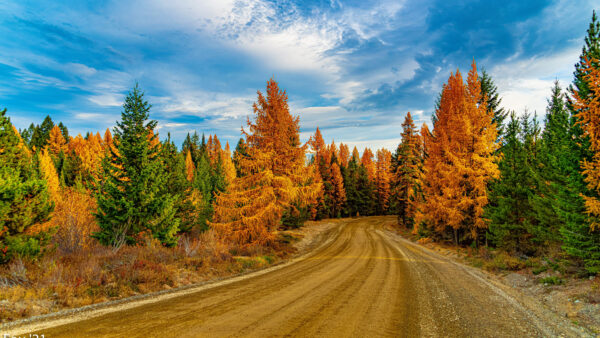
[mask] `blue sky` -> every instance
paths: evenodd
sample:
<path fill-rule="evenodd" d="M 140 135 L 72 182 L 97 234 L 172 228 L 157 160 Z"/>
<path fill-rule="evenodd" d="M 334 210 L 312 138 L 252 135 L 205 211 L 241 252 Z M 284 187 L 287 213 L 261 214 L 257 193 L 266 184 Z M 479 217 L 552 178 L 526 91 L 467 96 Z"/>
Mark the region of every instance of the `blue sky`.
<path fill-rule="evenodd" d="M 82 1 L 4 0 L 0 5 L 0 107 L 5 107 L 18 129 L 39 122 L 49 113 L 55 121 L 65 121 L 72 134 L 103 130 L 114 125 L 119 117 L 124 96 L 137 80 L 153 106 L 151 117 L 158 120 L 161 137 L 169 131 L 179 144 L 188 132 L 216 133 L 234 146 L 258 90 L 264 90 L 266 82 L 272 75 L 288 93 L 292 113 L 300 116 L 302 137 L 305 141 L 318 125 L 326 138 L 362 147 L 394 149 L 399 140 L 400 125 L 407 111 L 411 111 L 418 123 L 429 122 L 436 96 L 450 73 L 458 68 L 466 72 L 473 58 L 493 76 L 500 90 L 504 107 L 521 112 L 525 109 L 543 114 L 552 82 L 558 78 L 564 87 L 572 80 L 573 65 L 577 61 L 593 8 L 593 1 L 539 1 L 535 0 L 477 1 L 422 0 L 416 1 L 304 1 L 224 0 L 206 1 L 178 0 Z"/>

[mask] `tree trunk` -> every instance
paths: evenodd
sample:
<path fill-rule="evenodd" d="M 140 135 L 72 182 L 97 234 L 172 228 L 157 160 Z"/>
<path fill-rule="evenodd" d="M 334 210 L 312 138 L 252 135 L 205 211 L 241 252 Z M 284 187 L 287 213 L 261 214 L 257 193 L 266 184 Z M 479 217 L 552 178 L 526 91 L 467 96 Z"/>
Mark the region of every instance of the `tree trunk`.
<path fill-rule="evenodd" d="M 454 242 L 455 246 L 458 246 L 458 232 L 456 228 L 453 228 L 454 236 Z"/>

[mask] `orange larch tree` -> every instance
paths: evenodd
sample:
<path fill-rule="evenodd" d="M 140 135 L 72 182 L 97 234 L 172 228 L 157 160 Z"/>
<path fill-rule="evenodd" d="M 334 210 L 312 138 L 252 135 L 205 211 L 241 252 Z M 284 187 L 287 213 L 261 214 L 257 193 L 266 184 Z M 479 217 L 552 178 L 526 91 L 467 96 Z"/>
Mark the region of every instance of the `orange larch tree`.
<path fill-rule="evenodd" d="M 233 182 L 236 177 L 236 169 L 232 159 L 232 155 L 228 141 L 227 140 L 225 149 L 221 151 L 221 160 L 223 167 L 224 175 L 228 186 L 233 183 Z M 216 139 L 216 134 L 215 137 Z"/>
<path fill-rule="evenodd" d="M 368 148 L 365 148 L 363 155 L 361 159 L 362 165 L 366 168 L 368 176 L 370 181 L 374 183 L 375 181 L 376 172 L 376 168 L 375 163 L 373 159 L 374 156 L 372 151 Z"/>
<path fill-rule="evenodd" d="M 386 149 L 381 149 L 376 152 L 377 161 L 376 164 L 375 184 L 377 195 L 377 204 L 376 208 L 377 214 L 383 215 L 388 213 L 390 198 L 391 163 L 391 152 Z"/>
<path fill-rule="evenodd" d="M 464 239 L 477 241 L 488 225 L 488 220 L 483 217 L 484 208 L 488 202 L 486 186 L 491 179 L 498 177 L 497 158 L 495 152 L 498 147 L 496 142 L 497 132 L 490 113 L 486 108 L 486 102 L 480 102 L 480 85 L 474 61 L 465 86 L 460 71 L 450 75 L 448 83 L 444 85 L 439 105 L 436 111 L 436 118 L 431 138 L 426 140 L 428 157 L 425 163 L 425 192 L 427 208 L 423 210 L 425 220 L 441 235 L 447 234 L 447 230 L 452 230 L 455 244 Z"/>
<path fill-rule="evenodd" d="M 51 199 L 56 203 L 60 201 L 61 197 L 61 191 L 59 179 L 54 163 L 48 152 L 47 147 L 41 150 L 43 151 L 38 152 L 38 156 L 40 171 L 47 183 L 47 187 L 50 194 Z"/>
<path fill-rule="evenodd" d="M 195 166 L 192 159 L 190 150 L 188 149 L 186 153 L 185 163 L 186 171 L 186 177 L 187 181 L 192 182 L 194 177 L 195 167 Z"/>
<path fill-rule="evenodd" d="M 254 121 L 247 120 L 248 130 L 242 129 L 247 145 L 247 156 L 240 158 L 239 168 L 242 173 L 225 192 L 218 195 L 214 204 L 214 219 L 209 224 L 217 233 L 221 240 L 232 242 L 242 247 L 272 244 L 275 237 L 274 232 L 280 224 L 284 211 L 293 214 L 302 208 L 308 209 L 320 188 L 307 178 L 308 170 L 305 166 L 305 147 L 300 144 L 299 133 L 299 118 L 290 114 L 285 91 L 280 90 L 276 82 L 272 79 L 267 82 L 266 97 L 258 90 L 258 99 L 253 106 L 255 117 Z"/>
<path fill-rule="evenodd" d="M 340 143 L 339 150 L 338 162 L 341 167 L 347 167 L 350 155 L 348 146 L 346 144 Z"/>
<path fill-rule="evenodd" d="M 109 128 L 107 128 L 104 134 L 103 143 L 103 145 L 105 148 L 113 146 L 113 138 Z"/>
<path fill-rule="evenodd" d="M 331 181 L 332 189 L 331 198 L 332 202 L 331 209 L 331 215 L 334 217 L 340 217 L 341 215 L 342 209 L 346 201 L 346 197 L 343 179 L 340 168 L 335 161 L 331 166 Z"/>
<path fill-rule="evenodd" d="M 64 154 L 67 150 L 67 143 L 60 129 L 56 124 L 50 131 L 48 142 L 48 149 L 54 156 L 58 155 L 62 151 Z"/>

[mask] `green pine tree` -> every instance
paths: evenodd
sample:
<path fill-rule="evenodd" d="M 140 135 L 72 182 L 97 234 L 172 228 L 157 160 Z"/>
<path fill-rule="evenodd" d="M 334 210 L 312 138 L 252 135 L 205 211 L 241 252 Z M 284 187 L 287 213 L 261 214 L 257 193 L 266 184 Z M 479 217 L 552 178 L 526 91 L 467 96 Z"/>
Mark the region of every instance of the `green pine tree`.
<path fill-rule="evenodd" d="M 193 188 L 195 189 L 200 193 L 202 200 L 199 213 L 200 218 L 199 222 L 204 226 L 206 225 L 206 221 L 210 221 L 213 212 L 212 207 L 212 202 L 214 201 L 214 197 L 213 190 L 214 192 L 212 169 L 207 155 L 206 153 L 200 157 L 200 158 L 194 174 Z"/>
<path fill-rule="evenodd" d="M 137 84 L 126 97 L 121 118 L 113 130 L 115 149 L 109 148 L 102 162 L 102 177 L 97 195 L 98 209 L 96 216 L 101 230 L 93 235 L 104 245 L 119 246 L 124 243 L 133 244 L 138 243 L 140 233 L 147 231 L 168 247 L 177 244 L 176 234 L 179 229 L 179 220 L 176 216 L 177 210 L 176 204 L 177 200 L 168 190 L 167 182 L 168 176 L 165 172 L 164 163 L 160 155 L 160 144 L 155 140 L 156 136 L 152 132 L 158 123 L 153 120 L 148 121 L 151 106 L 144 98 Z"/>
<path fill-rule="evenodd" d="M 532 197 L 536 195 L 537 183 L 535 144 L 536 130 L 531 126 L 527 113 L 520 121 L 512 111 L 506 127 L 502 149 L 503 156 L 498 166 L 500 171 L 500 177 L 490 184 L 489 198 L 490 202 L 486 208 L 485 216 L 490 219 L 489 230 L 492 242 L 497 246 L 516 253 L 531 253 L 535 252 L 534 237 L 534 228 L 537 224 L 536 214 L 532 204 Z"/>
<path fill-rule="evenodd" d="M 176 199 L 177 212 L 176 216 L 180 221 L 179 232 L 188 232 L 194 229 L 198 229 L 204 226 L 199 216 L 199 211 L 193 197 L 193 189 L 191 183 L 186 179 L 185 156 L 183 152 L 178 152 L 176 145 L 170 140 L 170 133 L 166 140 L 162 142 L 161 153 L 165 166 L 166 176 L 166 185 L 167 189 Z"/>
<path fill-rule="evenodd" d="M 23 233 L 34 224 L 48 221 L 54 206 L 50 199 L 45 181 L 41 177 L 39 171 L 14 128 L 6 114 L 6 109 L 0 111 L 0 168 L 0 263 L 5 263 L 16 255 L 25 256 L 34 256 L 40 253 L 46 237 L 44 233 L 34 236 L 28 236 Z"/>
<path fill-rule="evenodd" d="M 398 215 L 398 223 L 408 228 L 412 228 L 414 224 L 415 208 L 413 207 L 422 194 L 422 190 L 421 181 L 423 177 L 423 163 L 422 146 L 418 131 L 412 120 L 410 113 L 408 113 L 402 126 L 403 130 L 401 134 L 402 139 L 395 152 L 392 157 L 392 171 L 393 175 L 392 182 L 390 204 L 390 208 L 394 214 Z"/>
<path fill-rule="evenodd" d="M 237 177 L 241 177 L 243 174 L 240 169 L 240 158 L 247 156 L 248 156 L 247 146 L 245 142 L 244 138 L 240 138 L 237 144 L 233 154 L 233 162 L 236 169 L 236 173 Z"/>
<path fill-rule="evenodd" d="M 506 119 L 508 112 L 503 109 L 500 105 L 501 103 L 501 99 L 498 93 L 497 87 L 494 82 L 491 76 L 483 69 L 479 78 L 481 85 L 481 96 L 480 103 L 483 102 L 484 98 L 487 99 L 487 107 L 488 111 L 493 112 L 492 122 L 496 124 L 496 128 L 498 132 L 498 140 L 500 140 L 503 134 L 504 128 L 504 120 Z"/>

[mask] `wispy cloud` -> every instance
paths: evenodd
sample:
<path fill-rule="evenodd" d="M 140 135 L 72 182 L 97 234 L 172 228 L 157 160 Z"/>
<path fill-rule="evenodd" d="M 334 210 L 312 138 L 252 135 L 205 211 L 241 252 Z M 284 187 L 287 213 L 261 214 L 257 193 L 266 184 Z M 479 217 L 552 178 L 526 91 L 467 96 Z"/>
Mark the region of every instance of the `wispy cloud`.
<path fill-rule="evenodd" d="M 256 98 L 256 90 L 264 90 L 265 81 L 272 76 L 288 91 L 292 112 L 301 118 L 303 138 L 307 138 L 319 125 L 327 137 L 362 147 L 366 145 L 392 147 L 399 137 L 399 127 L 407 111 L 412 111 L 417 123 L 428 122 L 438 93 L 450 72 L 459 69 L 466 71 L 473 57 L 495 77 L 506 108 L 522 111 L 524 107 L 543 113 L 552 81 L 557 77 L 564 86 L 571 80 L 572 68 L 581 47 L 593 5 L 589 0 L 530 1 L 512 0 L 503 3 L 478 0 L 445 1 L 439 0 L 378 0 L 369 2 L 234 0 L 210 1 L 179 0 L 90 1 L 71 2 L 43 0 L 34 3 L 11 0 L 0 3 L 0 44 L 0 102 L 19 115 L 14 122 L 23 127 L 49 114 L 72 125 L 73 131 L 101 130 L 114 124 L 127 91 L 138 81 L 153 105 L 151 116 L 159 121 L 162 135 L 169 133 L 179 143 L 186 133 L 195 130 L 218 134 L 235 143 Z"/>

